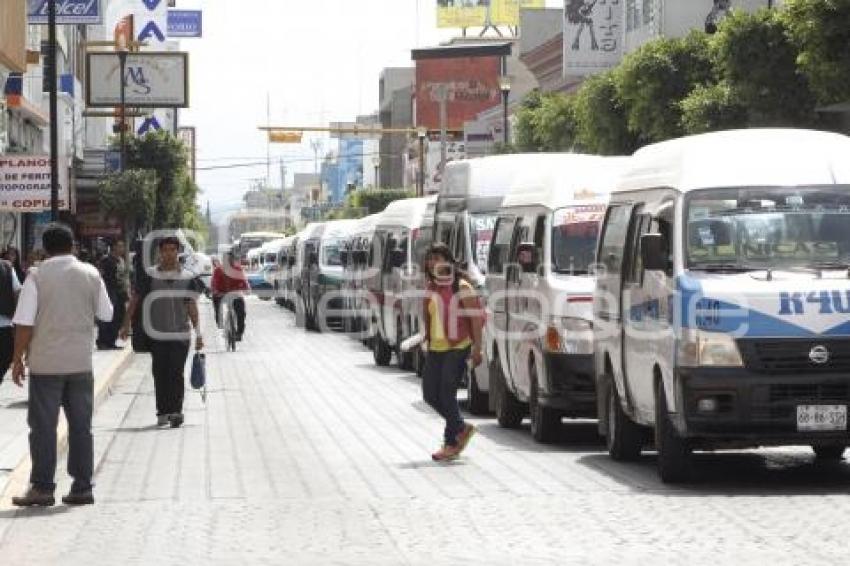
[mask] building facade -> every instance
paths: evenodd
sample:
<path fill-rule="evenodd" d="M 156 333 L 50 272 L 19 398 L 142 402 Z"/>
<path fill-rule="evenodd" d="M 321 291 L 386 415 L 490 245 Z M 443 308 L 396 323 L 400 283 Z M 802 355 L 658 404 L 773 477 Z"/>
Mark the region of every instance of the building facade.
<path fill-rule="evenodd" d="M 387 68 L 382 71 L 379 82 L 379 119 L 381 127 L 385 129 L 411 128 L 414 124 L 413 104 L 415 76 L 413 68 Z M 375 185 L 384 188 L 406 188 L 405 161 L 405 153 L 408 143 L 408 136 L 404 134 L 383 134 L 379 143 L 379 155 L 373 157 L 373 167 L 378 166 L 378 178 Z"/>

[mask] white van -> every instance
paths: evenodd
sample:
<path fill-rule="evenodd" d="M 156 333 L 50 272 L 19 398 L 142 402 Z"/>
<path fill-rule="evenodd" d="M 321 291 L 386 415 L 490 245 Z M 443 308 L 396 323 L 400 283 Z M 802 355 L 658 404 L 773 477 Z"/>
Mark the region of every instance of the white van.
<path fill-rule="evenodd" d="M 317 328 L 317 313 L 311 308 L 315 305 L 309 300 L 313 295 L 311 287 L 312 278 L 311 271 L 317 271 L 319 263 L 319 252 L 321 245 L 321 240 L 325 227 L 325 222 L 314 222 L 307 225 L 297 236 L 297 240 L 295 263 L 293 267 L 293 278 L 296 297 L 296 325 L 303 326 L 308 330 L 313 330 Z"/>
<path fill-rule="evenodd" d="M 368 302 L 365 297 L 366 291 L 367 270 L 369 269 L 369 256 L 376 227 L 380 217 L 380 212 L 357 220 L 343 248 L 342 257 L 344 272 L 343 290 L 346 297 L 345 308 L 350 312 L 342 324 L 346 332 L 360 334 L 367 325 L 366 322 L 369 317 Z"/>
<path fill-rule="evenodd" d="M 295 236 L 289 236 L 280 240 L 277 247 L 276 262 L 276 272 L 273 281 L 275 302 L 280 306 L 285 307 L 289 306 L 287 294 L 287 283 L 290 279 L 291 267 L 290 258 L 293 252 L 294 246 Z"/>
<path fill-rule="evenodd" d="M 654 436 L 660 476 L 665 483 L 688 479 L 692 450 L 796 444 L 810 444 L 819 459 L 840 459 L 849 441 L 847 417 L 850 393 L 850 138 L 830 133 L 799 130 L 757 129 L 715 133 L 665 142 L 637 151 L 611 199 L 600 239 L 598 284 L 594 299 L 595 365 L 601 429 L 613 459 L 635 459 Z"/>
<path fill-rule="evenodd" d="M 506 427 L 518 427 L 527 411 L 530 415 L 532 436 L 539 442 L 550 441 L 560 427 L 562 418 L 596 418 L 596 406 L 593 363 L 592 301 L 595 282 L 591 272 L 595 259 L 599 230 L 608 201 L 608 196 L 628 158 L 565 154 L 538 155 L 513 177 L 511 192 L 505 198 L 499 213 L 493 242 L 490 249 L 486 282 L 488 298 L 487 355 L 490 365 L 490 383 L 478 385 L 481 372 L 473 373 L 469 386 L 469 406 L 472 413 L 487 408 L 487 388 L 500 425 Z"/>
<path fill-rule="evenodd" d="M 420 241 L 426 210 L 436 197 L 426 197 L 399 200 L 390 203 L 381 215 L 374 232 L 367 285 L 372 298 L 370 329 L 375 363 L 380 366 L 388 366 L 394 351 L 401 369 L 414 369 L 414 364 L 419 358 L 412 352 L 401 352 L 400 344 L 407 338 L 419 332 L 419 311 L 421 307 L 421 298 L 412 297 L 409 291 L 420 286 L 421 273 L 414 252 L 421 249 Z"/>
<path fill-rule="evenodd" d="M 343 296 L 344 270 L 342 260 L 343 245 L 348 239 L 358 220 L 346 219 L 325 222 L 323 227 L 318 245 L 317 261 L 309 271 L 308 292 L 304 293 L 308 313 L 314 330 L 320 331 L 333 325 L 341 327 L 343 322 L 340 314 L 344 307 Z"/>

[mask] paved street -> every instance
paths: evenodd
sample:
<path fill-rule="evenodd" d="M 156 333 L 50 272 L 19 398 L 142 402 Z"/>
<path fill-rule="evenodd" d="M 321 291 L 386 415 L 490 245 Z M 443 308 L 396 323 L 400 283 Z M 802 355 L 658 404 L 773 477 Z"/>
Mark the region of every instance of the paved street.
<path fill-rule="evenodd" d="M 699 479 L 689 487 L 671 488 L 659 484 L 651 455 L 634 465 L 615 464 L 606 457 L 590 423 L 566 424 L 560 442 L 545 448 L 534 443 L 526 431 L 503 431 L 491 420 L 479 420 L 480 432 L 461 461 L 450 465 L 432 464 L 429 455 L 441 438 L 440 422 L 420 401 L 418 379 L 393 369 L 375 369 L 369 352 L 343 336 L 306 334 L 294 327 L 293 317 L 272 304 L 249 301 L 248 334 L 238 353 L 224 353 L 215 344 L 208 357 L 211 392 L 205 406 L 195 392 L 188 393 L 187 425 L 178 431 L 154 428 L 154 402 L 146 355 L 136 358 L 96 417 L 98 449 L 97 506 L 79 509 L 0 511 L 0 555 L 3 564 L 446 564 L 712 564 L 838 564 L 848 562 L 847 540 L 850 535 L 850 464 L 816 466 L 805 449 L 699 456 Z"/>

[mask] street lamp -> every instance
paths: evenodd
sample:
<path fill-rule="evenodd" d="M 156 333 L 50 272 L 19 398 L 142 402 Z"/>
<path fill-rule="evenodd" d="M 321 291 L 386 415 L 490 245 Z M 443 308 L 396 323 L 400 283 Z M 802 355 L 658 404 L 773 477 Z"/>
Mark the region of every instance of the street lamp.
<path fill-rule="evenodd" d="M 121 156 L 120 171 L 123 173 L 126 169 L 127 152 L 126 143 L 126 70 L 128 54 L 128 49 L 122 47 L 117 52 L 119 59 L 121 83 L 120 84 L 120 146 Z"/>
<path fill-rule="evenodd" d="M 426 128 L 418 128 L 417 133 L 419 144 L 419 172 L 417 182 L 417 196 L 421 197 L 424 196 L 425 163 L 425 142 L 428 132 Z"/>
<path fill-rule="evenodd" d="M 379 182 L 379 169 L 381 162 L 380 157 L 374 157 L 373 159 L 373 163 L 375 175 L 375 187 L 378 188 L 380 187 Z"/>
<path fill-rule="evenodd" d="M 512 77 L 506 74 L 499 77 L 499 86 L 502 94 L 503 102 L 503 141 L 505 146 L 507 147 L 509 142 L 509 134 L 508 130 L 509 126 L 509 121 L 508 117 L 509 109 L 509 98 L 512 86 Z"/>
<path fill-rule="evenodd" d="M 58 124 L 57 57 L 57 9 L 56 0 L 48 0 L 48 36 L 47 59 L 44 70 L 48 73 L 47 82 L 49 94 L 50 152 L 51 160 L 50 164 L 51 172 L 51 220 L 54 222 L 58 221 L 59 209 L 59 155 Z"/>

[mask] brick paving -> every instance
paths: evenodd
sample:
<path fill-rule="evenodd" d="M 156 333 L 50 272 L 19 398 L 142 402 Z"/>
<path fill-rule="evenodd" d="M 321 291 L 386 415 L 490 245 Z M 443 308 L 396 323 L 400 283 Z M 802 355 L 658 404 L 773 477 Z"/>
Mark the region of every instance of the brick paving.
<path fill-rule="evenodd" d="M 651 454 L 633 465 L 610 462 L 590 423 L 566 423 L 558 442 L 548 447 L 535 444 L 526 431 L 503 431 L 490 419 L 477 419 L 480 430 L 463 459 L 451 465 L 434 465 L 428 456 L 441 440 L 441 422 L 421 403 L 418 378 L 396 370 L 374 368 L 369 351 L 342 336 L 307 334 L 295 328 L 293 318 L 272 304 L 250 301 L 248 331 L 238 353 L 225 353 L 214 345 L 208 356 L 210 394 L 205 406 L 196 392 L 187 392 L 186 426 L 179 430 L 156 430 L 148 358 L 138 356 L 98 415 L 95 425 L 98 450 L 97 506 L 81 509 L 54 508 L 48 511 L 0 511 L 0 556 L 3 564 L 550 564 L 719 564 L 846 564 L 850 534 L 850 464 L 816 465 L 805 448 L 699 455 L 697 481 L 674 489 L 658 483 Z"/>

